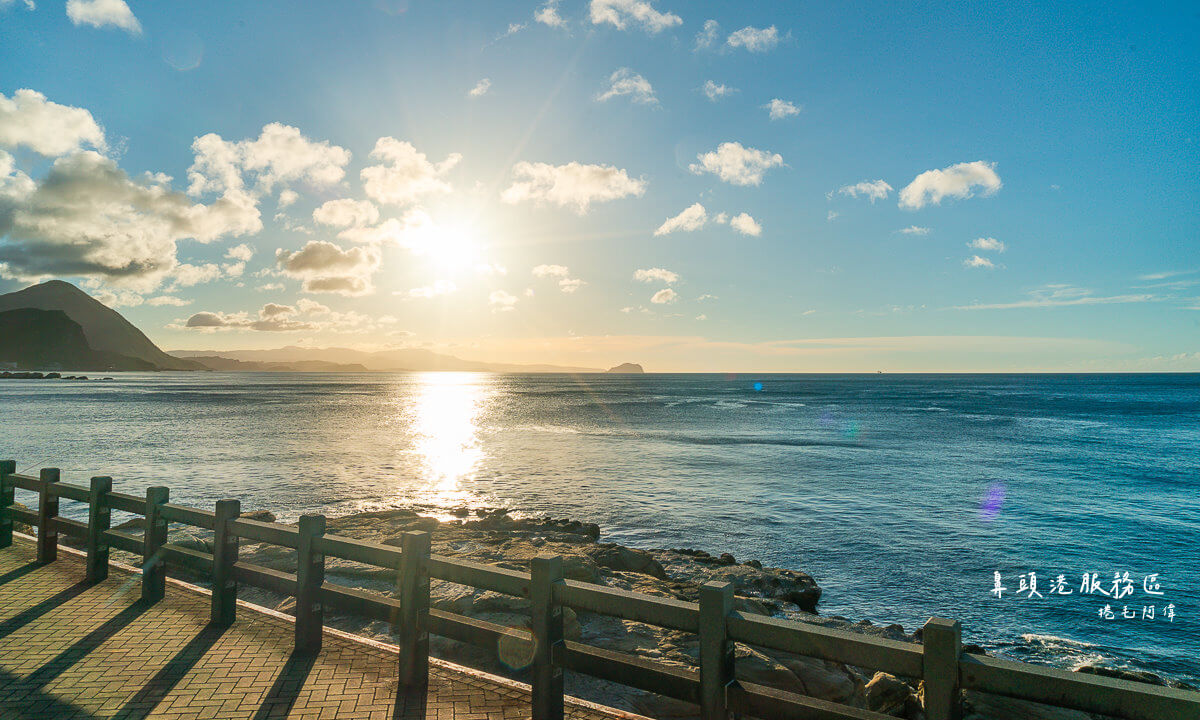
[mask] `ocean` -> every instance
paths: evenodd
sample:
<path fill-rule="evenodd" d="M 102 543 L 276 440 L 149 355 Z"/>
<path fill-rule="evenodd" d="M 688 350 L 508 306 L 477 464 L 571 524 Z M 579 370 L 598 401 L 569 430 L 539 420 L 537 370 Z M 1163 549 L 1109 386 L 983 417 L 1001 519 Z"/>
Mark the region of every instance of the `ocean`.
<path fill-rule="evenodd" d="M 809 572 L 823 588 L 820 613 L 914 629 L 934 614 L 961 620 L 964 639 L 1009 657 L 1072 667 L 1086 663 L 1148 670 L 1197 684 L 1200 671 L 1200 375 L 593 375 L 194 373 L 117 373 L 112 381 L 0 381 L 0 455 L 15 459 L 21 472 L 60 466 L 64 480 L 85 483 L 92 474 L 112 475 L 118 490 L 140 493 L 147 484 L 168 484 L 174 502 L 206 506 L 223 497 L 240 497 L 245 509 L 270 509 L 286 522 L 310 510 L 333 514 L 418 504 L 441 510 L 484 506 L 598 522 L 604 539 L 644 548 L 696 548 Z"/>

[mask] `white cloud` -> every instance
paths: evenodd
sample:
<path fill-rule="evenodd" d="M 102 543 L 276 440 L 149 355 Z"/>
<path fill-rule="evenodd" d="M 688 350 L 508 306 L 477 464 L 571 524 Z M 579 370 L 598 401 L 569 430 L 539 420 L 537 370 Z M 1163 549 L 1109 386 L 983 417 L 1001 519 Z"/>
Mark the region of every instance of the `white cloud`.
<path fill-rule="evenodd" d="M 457 286 L 452 281 L 439 280 L 431 285 L 422 287 L 414 288 L 404 293 L 411 298 L 422 298 L 427 299 L 452 293 L 457 290 Z M 394 294 L 402 294 L 398 292 Z"/>
<path fill-rule="evenodd" d="M 908 235 L 927 235 L 931 232 L 930 228 L 912 225 L 899 231 L 900 233 Z"/>
<path fill-rule="evenodd" d="M 107 150 L 104 132 L 87 109 L 57 104 L 47 100 L 43 94 L 30 89 L 17 89 L 9 99 L 0 92 L 0 146 L 12 149 L 24 146 L 43 156 L 56 157 L 80 150 L 85 144 L 101 151 Z"/>
<path fill-rule="evenodd" d="M 268 332 L 322 331 L 346 333 L 376 333 L 387 331 L 393 335 L 399 332 L 393 329 L 397 319 L 387 315 L 374 318 L 357 312 L 337 312 L 319 303 L 306 299 L 301 299 L 293 306 L 267 302 L 253 315 L 247 312 L 226 313 L 205 311 L 194 314 L 187 319 L 167 326 L 172 329 L 211 332 L 225 330 L 246 330 Z"/>
<path fill-rule="evenodd" d="M 420 208 L 413 208 L 405 212 L 402 218 L 389 218 L 377 225 L 369 226 L 350 226 L 337 234 L 340 239 L 362 244 L 377 245 L 393 245 L 413 251 L 421 250 L 429 241 L 430 234 L 436 230 L 435 223 L 426 211 Z"/>
<path fill-rule="evenodd" d="M 230 142 L 211 132 L 193 141 L 194 162 L 188 169 L 189 194 L 198 195 L 208 191 L 223 192 L 242 192 L 246 185 L 246 175 L 257 182 L 256 192 L 270 192 L 277 183 L 302 182 L 321 188 L 335 185 L 345 177 L 344 169 L 351 159 L 350 151 L 325 141 L 314 141 L 304 136 L 298 128 L 277 123 L 265 125 L 258 139 Z"/>
<path fill-rule="evenodd" d="M 558 286 L 563 293 L 573 293 L 587 283 L 580 279 L 570 277 L 570 271 L 568 267 L 561 265 L 544 264 L 533 267 L 532 273 L 535 277 L 544 278 L 548 277 L 553 278 L 558 278 Z"/>
<path fill-rule="evenodd" d="M 295 319 L 297 308 L 268 302 L 259 311 L 257 317 L 252 317 L 247 312 L 229 313 L 204 311 L 196 313 L 189 317 L 181 327 L 188 330 L 210 331 L 236 329 L 245 329 L 268 332 L 308 331 L 319 329 L 317 324 Z"/>
<path fill-rule="evenodd" d="M 285 275 L 302 280 L 302 287 L 307 292 L 326 292 L 354 296 L 367 294 L 373 290 L 371 277 L 380 265 L 380 252 L 375 246 L 358 246 L 345 250 L 330 242 L 316 240 L 309 242 L 299 251 L 276 250 L 276 259 L 281 271 Z"/>
<path fill-rule="evenodd" d="M 561 28 L 565 26 L 566 22 L 558 13 L 558 8 L 559 0 L 547 0 L 547 2 L 535 11 L 534 16 L 535 21 L 551 27 Z"/>
<path fill-rule="evenodd" d="M 489 78 L 482 78 L 467 94 L 471 97 L 479 97 L 485 95 L 489 90 L 491 86 L 491 82 Z"/>
<path fill-rule="evenodd" d="M 773 167 L 782 166 L 783 162 L 781 155 L 744 147 L 738 142 L 726 142 L 720 144 L 716 150 L 700 154 L 696 157 L 700 162 L 689 166 L 690 171 L 697 175 L 706 172 L 714 174 L 727 183 L 744 186 L 760 184 L 765 171 Z"/>
<path fill-rule="evenodd" d="M 921 173 L 899 193 L 899 207 L 911 209 L 919 209 L 930 203 L 939 205 L 944 197 L 949 197 L 962 199 L 971 197 L 975 188 L 980 188 L 983 195 L 992 195 L 1002 187 L 1001 181 L 995 170 L 995 163 L 980 161 L 956 164 L 940 170 L 931 170 Z"/>
<path fill-rule="evenodd" d="M 360 201 L 348 198 L 327 201 L 313 211 L 312 216 L 314 221 L 321 224 L 337 227 L 360 227 L 377 222 L 379 218 L 379 212 L 376 206 L 369 201 Z"/>
<path fill-rule="evenodd" d="M 734 48 L 742 47 L 749 51 L 758 53 L 765 52 L 775 47 L 779 43 L 778 31 L 774 25 L 764 29 L 748 26 L 730 34 L 727 39 L 727 46 Z"/>
<path fill-rule="evenodd" d="M 964 266 L 971 268 L 996 268 L 995 264 L 990 260 L 979 255 L 975 255 L 963 261 Z"/>
<path fill-rule="evenodd" d="M 713 217 L 713 221 L 718 224 L 726 224 L 728 221 L 728 214 L 725 212 L 719 212 Z"/>
<path fill-rule="evenodd" d="M 980 237 L 968 243 L 968 247 L 979 250 L 987 251 L 1004 252 L 1006 249 L 1006 244 L 993 238 L 987 237 Z"/>
<path fill-rule="evenodd" d="M 733 93 L 737 92 L 737 89 L 722 84 L 718 84 L 711 80 L 706 80 L 703 87 L 703 91 L 710 101 L 715 102 L 724 97 Z"/>
<path fill-rule="evenodd" d="M 706 314 L 700 314 L 695 317 L 695 320 L 700 321 L 704 321 L 708 319 Z"/>
<path fill-rule="evenodd" d="M 192 265 L 185 262 L 177 266 L 171 275 L 177 287 L 189 287 L 213 281 L 223 276 L 221 267 L 213 263 L 209 263 L 201 265 Z"/>
<path fill-rule="evenodd" d="M 842 187 L 838 190 L 839 194 L 856 198 L 861 196 L 869 199 L 872 204 L 879 199 L 885 199 L 893 189 L 888 183 L 880 179 L 873 181 L 863 181 L 853 185 L 847 185 Z"/>
<path fill-rule="evenodd" d="M 55 160 L 44 178 L 37 181 L 12 168 L 11 158 L 0 150 L 0 235 L 8 238 L 0 247 L 0 263 L 6 276 L 24 278 L 52 275 L 89 277 L 143 293 L 155 288 L 177 267 L 176 243 L 187 238 L 207 243 L 226 235 L 241 235 L 262 229 L 254 203 L 239 197 L 223 197 L 209 205 L 195 204 L 163 183 L 164 176 L 147 176 L 140 180 L 131 179 L 112 160 L 92 151 L 80 151 Z"/>
<path fill-rule="evenodd" d="M 609 79 L 609 87 L 595 98 L 599 101 L 605 101 L 614 97 L 629 96 L 633 102 L 654 105 L 658 104 L 658 100 L 650 83 L 642 76 L 633 72 L 630 68 L 624 67 L 612 73 Z"/>
<path fill-rule="evenodd" d="M 1193 274 L 1200 271 L 1192 268 L 1187 270 L 1165 271 L 1138 275 L 1137 279 L 1144 281 L 1150 281 L 1165 280 L 1174 277 Z"/>
<path fill-rule="evenodd" d="M 140 34 L 142 30 L 141 25 L 124 0 L 67 0 L 66 7 L 66 14 L 75 26 L 85 24 L 100 28 L 110 25 L 123 29 L 133 34 Z"/>
<path fill-rule="evenodd" d="M 677 273 L 661 268 L 650 268 L 648 269 L 639 269 L 635 271 L 634 276 L 635 280 L 648 283 L 653 282 L 663 282 L 669 284 L 677 282 L 680 278 Z"/>
<path fill-rule="evenodd" d="M 278 207 L 283 208 L 288 207 L 295 203 L 299 198 L 299 194 L 295 191 L 288 189 L 286 189 L 280 192 L 278 200 Z"/>
<path fill-rule="evenodd" d="M 148 305 L 155 306 L 174 306 L 179 307 L 188 305 L 194 302 L 190 299 L 185 299 L 174 296 L 164 295 L 149 298 L 146 301 Z"/>
<path fill-rule="evenodd" d="M 514 204 L 525 201 L 547 202 L 564 207 L 573 207 L 578 214 L 585 214 L 592 202 L 604 202 L 631 196 L 642 196 L 646 186 L 645 180 L 630 178 L 625 170 L 605 165 L 586 165 L 574 162 L 558 166 L 542 163 L 518 162 L 513 168 L 513 173 L 517 180 L 500 195 L 503 202 Z"/>
<path fill-rule="evenodd" d="M 508 311 L 513 310 L 518 301 L 518 298 L 503 290 L 497 290 L 491 292 L 489 296 L 489 303 L 498 311 Z"/>
<path fill-rule="evenodd" d="M 609 23 L 620 29 L 625 29 L 630 22 L 653 34 L 682 23 L 682 18 L 670 12 L 663 13 L 655 10 L 649 0 L 590 0 L 590 18 L 593 24 Z"/>
<path fill-rule="evenodd" d="M 707 220 L 707 211 L 701 203 L 695 203 L 673 217 L 669 218 L 654 232 L 655 237 L 678 231 L 688 232 L 697 230 L 704 226 Z"/>
<path fill-rule="evenodd" d="M 650 301 L 655 304 L 667 304 L 672 303 L 679 297 L 673 289 L 667 288 L 658 291 L 652 296 Z"/>
<path fill-rule="evenodd" d="M 1150 302 L 1157 299 L 1154 295 L 1148 294 L 1105 296 L 1095 296 L 1091 290 L 1064 284 L 1051 284 L 1027 293 L 1028 299 L 1008 303 L 978 304 L 952 307 L 957 310 L 984 310 L 1040 308 L 1103 304 L 1120 304 Z"/>
<path fill-rule="evenodd" d="M 248 245 L 243 243 L 230 248 L 226 253 L 224 257 L 242 262 L 247 262 L 253 258 L 254 250 Z"/>
<path fill-rule="evenodd" d="M 769 118 L 774 121 L 797 115 L 801 112 L 801 108 L 790 102 L 778 98 L 774 98 L 768 103 L 761 107 L 769 111 Z"/>
<path fill-rule="evenodd" d="M 506 37 L 509 37 L 523 30 L 528 26 L 524 23 L 510 23 L 507 28 L 506 31 L 496 38 L 496 40 L 502 39 Z"/>
<path fill-rule="evenodd" d="M 32 11 L 36 9 L 36 3 L 32 0 L 23 0 L 22 4 L 24 5 L 27 10 Z M 0 0 L 0 9 L 2 9 L 9 5 L 13 4 L 16 0 Z"/>
<path fill-rule="evenodd" d="M 533 267 L 532 274 L 536 277 L 565 277 L 569 276 L 569 270 L 568 266 L 558 265 L 543 264 Z"/>
<path fill-rule="evenodd" d="M 753 218 L 748 214 L 744 212 L 731 218 L 729 224 L 733 229 L 742 234 L 752 236 L 760 236 L 762 231 L 761 225 Z"/>
<path fill-rule="evenodd" d="M 711 48 L 719 40 L 719 24 L 715 19 L 710 19 L 705 21 L 703 28 L 695 37 L 695 51 Z"/>
<path fill-rule="evenodd" d="M 830 209 L 827 213 L 827 222 L 831 222 L 840 216 L 840 213 Z"/>
<path fill-rule="evenodd" d="M 475 270 L 477 274 L 484 276 L 507 275 L 507 269 L 503 266 L 493 263 L 479 263 L 475 265 Z"/>
<path fill-rule="evenodd" d="M 410 143 L 385 136 L 378 140 L 370 157 L 383 163 L 364 168 L 360 173 L 366 194 L 372 199 L 382 204 L 408 204 L 429 195 L 450 192 L 452 188 L 443 178 L 463 157 L 457 153 L 451 153 L 441 163 L 433 164 Z"/>

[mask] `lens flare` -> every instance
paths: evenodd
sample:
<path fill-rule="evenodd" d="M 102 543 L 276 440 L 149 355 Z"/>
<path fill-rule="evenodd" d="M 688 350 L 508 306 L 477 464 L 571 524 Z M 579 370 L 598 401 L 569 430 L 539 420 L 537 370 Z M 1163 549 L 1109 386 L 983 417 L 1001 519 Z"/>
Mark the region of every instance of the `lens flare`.
<path fill-rule="evenodd" d="M 980 518 L 986 522 L 990 522 L 998 516 L 1001 510 L 1005 497 L 1005 487 L 1002 482 L 996 481 L 990 485 L 980 507 Z"/>

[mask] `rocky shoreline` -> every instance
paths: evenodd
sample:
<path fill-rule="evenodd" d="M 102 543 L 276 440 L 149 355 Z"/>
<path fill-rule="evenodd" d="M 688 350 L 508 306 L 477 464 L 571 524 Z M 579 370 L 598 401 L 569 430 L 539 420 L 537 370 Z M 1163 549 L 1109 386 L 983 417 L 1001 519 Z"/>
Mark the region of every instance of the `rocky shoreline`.
<path fill-rule="evenodd" d="M 906 642 L 920 643 L 922 631 L 908 632 L 898 624 L 883 626 L 817 614 L 822 589 L 810 575 L 794 570 L 765 567 L 760 562 L 688 548 L 642 550 L 600 541 L 601 529 L 593 523 L 543 517 L 513 518 L 506 509 L 455 509 L 446 521 L 425 514 L 435 509 L 417 507 L 360 513 L 328 519 L 328 533 L 399 546 L 402 532 L 413 530 L 431 531 L 433 553 L 525 571 L 533 557 L 544 552 L 562 555 L 567 578 L 635 592 L 696 602 L 701 584 L 714 579 L 735 584 L 735 606 L 743 612 L 779 617 Z M 740 679 L 910 720 L 923 719 L 920 682 L 832 662 L 736 644 L 736 673 Z M 567 638 L 670 665 L 698 668 L 699 636 L 625 620 L 565 609 Z M 528 627 L 529 601 L 493 592 L 432 580 L 431 604 L 438 609 L 513 627 Z M 656 718 L 696 718 L 696 707 L 648 693 L 569 673 L 568 694 Z M 967 692 L 965 719 L 1089 720 L 1089 714 Z M 435 636 L 430 647 L 434 656 L 523 680 L 525 660 L 501 647 L 495 653 Z M 394 571 L 327 557 L 326 574 L 328 581 L 395 597 Z M 239 556 L 245 561 L 294 573 L 296 551 L 273 545 L 242 543 Z M 329 626 L 387 642 L 396 641 L 387 623 L 333 613 L 325 618 Z M 173 525 L 170 542 L 211 552 L 211 532 Z M 242 588 L 240 597 L 254 603 L 290 613 L 294 599 L 254 588 Z M 1082 671 L 1175 686 L 1154 675 L 1084 667 Z M 195 583 L 203 581 L 172 565 L 168 572 Z M 136 531 L 144 525 L 140 517 L 117 527 Z M 269 512 L 260 511 L 243 515 L 259 520 L 275 520 Z M 138 565 L 141 559 L 114 551 L 114 558 Z M 983 647 L 967 646 L 968 652 L 983 653 Z"/>

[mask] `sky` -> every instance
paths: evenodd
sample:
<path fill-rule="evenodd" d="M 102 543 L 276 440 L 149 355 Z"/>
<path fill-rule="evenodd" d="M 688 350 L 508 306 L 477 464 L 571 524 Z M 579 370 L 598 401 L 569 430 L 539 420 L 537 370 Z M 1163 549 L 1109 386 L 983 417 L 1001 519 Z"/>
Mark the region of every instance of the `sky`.
<path fill-rule="evenodd" d="M 397 0 L 327 3 L 168 3 L 131 0 L 0 0 L 0 292 L 56 277 L 73 282 L 117 309 L 165 350 L 276 348 L 289 345 L 370 349 L 420 347 L 475 360 L 603 367 L 634 361 L 653 371 L 1200 371 L 1200 91 L 1200 12 L 1194 4 L 707 3 L 676 0 L 570 0 L 516 3 Z"/>

